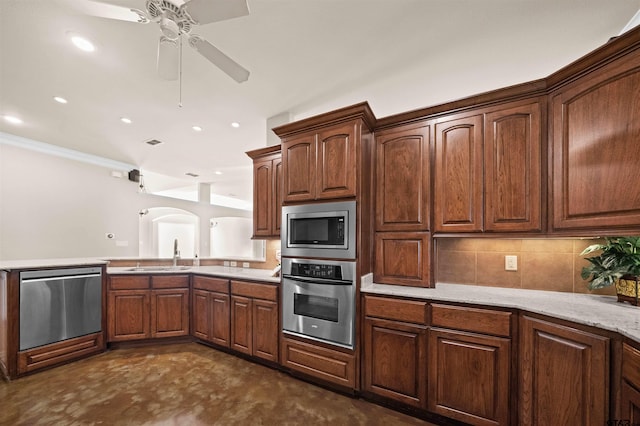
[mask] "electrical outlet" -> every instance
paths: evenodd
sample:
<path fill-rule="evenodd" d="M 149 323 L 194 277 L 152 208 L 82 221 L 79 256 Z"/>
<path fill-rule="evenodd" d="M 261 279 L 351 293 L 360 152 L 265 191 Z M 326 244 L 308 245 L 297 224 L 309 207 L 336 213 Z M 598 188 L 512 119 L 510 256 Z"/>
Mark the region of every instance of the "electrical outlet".
<path fill-rule="evenodd" d="M 223 261 L 223 266 L 228 267 L 229 265 L 229 261 Z"/>
<path fill-rule="evenodd" d="M 250 263 L 248 262 L 243 262 L 242 267 L 245 268 L 250 268 Z"/>
<path fill-rule="evenodd" d="M 505 270 L 510 271 L 516 271 L 518 270 L 518 266 L 517 257 L 516 255 L 506 255 L 505 258 Z"/>
<path fill-rule="evenodd" d="M 235 261 L 230 261 L 230 266 L 233 267 L 237 267 L 237 262 Z"/>

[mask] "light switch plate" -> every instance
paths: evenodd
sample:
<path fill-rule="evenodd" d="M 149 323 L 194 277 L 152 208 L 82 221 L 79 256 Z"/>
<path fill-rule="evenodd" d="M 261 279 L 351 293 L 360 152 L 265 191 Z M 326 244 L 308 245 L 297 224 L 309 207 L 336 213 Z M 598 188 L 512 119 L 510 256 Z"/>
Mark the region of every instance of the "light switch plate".
<path fill-rule="evenodd" d="M 508 271 L 516 271 L 518 270 L 518 266 L 517 257 L 516 255 L 506 255 L 505 258 L 505 270 Z"/>

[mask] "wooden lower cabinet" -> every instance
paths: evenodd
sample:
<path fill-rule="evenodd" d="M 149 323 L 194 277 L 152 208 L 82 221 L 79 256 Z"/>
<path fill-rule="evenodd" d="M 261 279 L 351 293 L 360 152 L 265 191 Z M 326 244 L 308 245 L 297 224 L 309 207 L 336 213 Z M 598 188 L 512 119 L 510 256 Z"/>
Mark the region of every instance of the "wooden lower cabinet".
<path fill-rule="evenodd" d="M 511 342 L 508 338 L 484 335 L 440 328 L 431 328 L 429 332 L 428 381 L 428 407 L 429 411 L 454 419 L 477 425 L 506 425 L 510 423 L 510 384 Z"/>
<path fill-rule="evenodd" d="M 231 281 L 230 313 L 231 333 L 230 347 L 236 351 L 272 362 L 278 362 L 279 356 L 278 346 L 279 328 L 279 305 L 277 301 L 277 286 L 273 285 L 235 281 Z"/>
<path fill-rule="evenodd" d="M 327 348 L 322 346 L 284 337 L 283 336 L 281 344 L 281 364 L 293 372 L 298 372 L 321 380 L 330 384 L 337 385 L 350 390 L 356 389 L 357 384 L 356 373 L 356 360 L 354 354 L 344 352 Z"/>
<path fill-rule="evenodd" d="M 364 326 L 363 391 L 382 396 L 405 404 L 421 408 L 426 408 L 426 349 L 426 326 L 415 325 L 402 322 L 371 318 L 365 318 Z"/>
<path fill-rule="evenodd" d="M 43 368 L 66 362 L 103 351 L 105 346 L 103 333 L 99 332 L 82 336 L 51 344 L 19 352 L 17 358 L 18 362 L 17 373 L 20 375 L 34 371 Z"/>
<path fill-rule="evenodd" d="M 189 275 L 183 275 L 175 276 L 171 275 L 133 275 L 129 276 L 110 276 L 107 311 L 108 322 L 107 329 L 107 341 L 116 342 L 154 338 L 175 337 L 189 335 Z"/>
<path fill-rule="evenodd" d="M 519 424 L 524 425 L 576 424 L 587 426 L 598 426 L 606 424 L 609 416 L 609 339 L 586 331 L 526 316 L 521 317 L 520 365 L 520 401 Z"/>
<path fill-rule="evenodd" d="M 192 302 L 192 335 L 197 338 L 204 341 L 228 348 L 230 345 L 230 309 L 229 280 L 225 279 L 212 277 L 195 275 L 193 279 Z"/>
<path fill-rule="evenodd" d="M 620 395 L 621 395 L 621 407 L 620 420 L 628 420 L 630 425 L 636 425 L 640 424 L 640 350 L 636 349 L 625 343 L 623 344 L 622 367 L 622 383 Z"/>

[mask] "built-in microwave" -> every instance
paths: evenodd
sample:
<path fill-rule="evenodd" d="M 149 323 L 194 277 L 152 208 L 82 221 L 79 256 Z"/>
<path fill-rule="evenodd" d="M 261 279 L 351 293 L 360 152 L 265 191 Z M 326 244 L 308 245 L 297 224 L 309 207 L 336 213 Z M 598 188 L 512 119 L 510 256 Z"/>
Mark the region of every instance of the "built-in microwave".
<path fill-rule="evenodd" d="M 355 259 L 356 255 L 356 201 L 346 201 L 345 202 L 317 203 L 282 207 L 281 239 L 282 256 L 296 257 Z"/>

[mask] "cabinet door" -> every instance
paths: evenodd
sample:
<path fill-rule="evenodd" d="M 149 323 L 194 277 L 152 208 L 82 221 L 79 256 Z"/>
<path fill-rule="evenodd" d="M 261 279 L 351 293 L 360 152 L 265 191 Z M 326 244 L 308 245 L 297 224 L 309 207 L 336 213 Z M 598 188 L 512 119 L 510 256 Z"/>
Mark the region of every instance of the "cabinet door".
<path fill-rule="evenodd" d="M 316 198 L 320 199 L 352 197 L 356 196 L 356 140 L 359 136 L 359 127 L 356 121 L 318 132 L 317 141 Z"/>
<path fill-rule="evenodd" d="M 165 289 L 161 290 L 153 290 L 151 293 L 151 338 L 184 336 L 189 334 L 189 289 Z"/>
<path fill-rule="evenodd" d="M 108 297 L 108 341 L 113 342 L 151 338 L 149 317 L 150 319 L 150 292 L 147 290 L 123 290 L 121 291 L 110 291 Z"/>
<path fill-rule="evenodd" d="M 629 425 L 636 425 L 640 424 L 640 391 L 630 385 L 625 381 L 623 380 L 621 390 L 621 420 L 629 420 Z"/>
<path fill-rule="evenodd" d="M 432 328 L 429 332 L 429 355 L 428 366 L 429 399 L 428 410 L 458 420 L 476 425 L 509 425 L 510 395 L 510 339 L 437 328 Z"/>
<path fill-rule="evenodd" d="M 282 144 L 283 182 L 283 193 L 284 201 L 306 201 L 313 200 L 315 196 L 316 162 L 316 137 L 315 133 L 310 133 L 287 139 Z"/>
<path fill-rule="evenodd" d="M 440 232 L 465 232 L 482 230 L 483 204 L 483 146 L 482 115 L 473 116 L 437 123 L 435 127 L 435 159 L 434 230 Z"/>
<path fill-rule="evenodd" d="M 375 185 L 376 199 L 376 231 L 425 231 L 429 229 L 430 172 L 429 163 L 429 146 L 430 126 L 425 125 L 418 127 L 404 127 L 376 135 L 376 181 Z"/>
<path fill-rule="evenodd" d="M 253 299 L 252 303 L 253 305 L 252 319 L 253 327 L 253 355 L 274 362 L 278 362 L 278 337 L 279 333 L 278 316 L 278 304 L 275 302 L 257 299 Z"/>
<path fill-rule="evenodd" d="M 430 234 L 426 232 L 376 232 L 375 237 L 375 254 L 374 277 L 375 282 L 390 284 L 426 287 L 430 286 Z"/>
<path fill-rule="evenodd" d="M 192 333 L 194 337 L 204 340 L 209 341 L 211 340 L 211 331 L 210 296 L 210 292 L 194 289 L 192 293 Z"/>
<path fill-rule="evenodd" d="M 211 293 L 209 298 L 210 306 L 209 310 L 211 314 L 211 342 L 228 348 L 230 344 L 230 300 L 229 295 L 220 293 Z"/>
<path fill-rule="evenodd" d="M 627 55 L 624 59 L 618 60 L 593 73 L 588 74 L 551 97 L 552 141 L 553 229 L 572 229 L 583 228 L 610 229 L 614 227 L 640 227 L 640 186 L 638 180 L 640 120 L 640 55 Z"/>
<path fill-rule="evenodd" d="M 524 316 L 521 321 L 520 368 L 520 425 L 576 424 L 587 426 L 597 426 L 605 424 L 609 414 L 609 339 L 592 333 Z"/>
<path fill-rule="evenodd" d="M 273 188 L 273 161 L 269 159 L 254 162 L 253 169 L 254 184 L 253 191 L 253 218 L 254 236 L 258 237 L 263 236 L 270 236 L 273 232 L 272 226 L 273 220 L 273 196 L 272 192 Z"/>
<path fill-rule="evenodd" d="M 486 231 L 538 231 L 542 229 L 541 216 L 541 188 L 542 184 L 541 171 L 541 119 L 540 104 L 536 103 L 508 108 L 486 114 L 485 119 L 485 149 L 484 162 L 485 178 L 484 223 Z"/>
<path fill-rule="evenodd" d="M 250 355 L 252 354 L 253 345 L 252 342 L 252 316 L 251 299 L 244 297 L 232 295 L 231 298 L 231 349 Z"/>
<path fill-rule="evenodd" d="M 410 405 L 421 408 L 426 408 L 426 327 L 399 322 L 378 319 L 366 318 L 364 325 L 363 380 L 363 390 Z"/>

